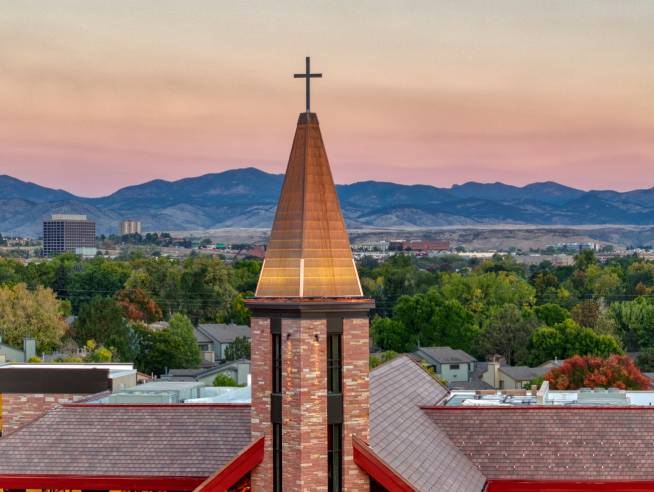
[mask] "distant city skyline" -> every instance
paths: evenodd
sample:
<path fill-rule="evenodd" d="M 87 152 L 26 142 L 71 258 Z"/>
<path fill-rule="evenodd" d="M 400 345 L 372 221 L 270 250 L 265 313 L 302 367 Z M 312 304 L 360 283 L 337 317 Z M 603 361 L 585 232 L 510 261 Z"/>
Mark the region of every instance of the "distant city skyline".
<path fill-rule="evenodd" d="M 473 181 L 523 185 L 538 181 L 554 181 L 577 188 L 625 190 L 654 187 L 654 67 L 648 59 L 654 45 L 654 4 L 649 2 L 577 1 L 419 2 L 268 2 L 152 1 L 107 4 L 99 1 L 15 2 L 0 0 L 0 173 L 85 196 L 106 195 L 122 187 L 158 178 L 170 180 L 250 166 L 277 173 L 284 172 L 296 119 L 304 107 L 304 84 L 291 76 L 304 70 L 304 55 L 312 56 L 312 68 L 325 76 L 312 84 L 312 106 L 319 115 L 336 183 L 370 180 L 428 184 L 441 187 Z"/>

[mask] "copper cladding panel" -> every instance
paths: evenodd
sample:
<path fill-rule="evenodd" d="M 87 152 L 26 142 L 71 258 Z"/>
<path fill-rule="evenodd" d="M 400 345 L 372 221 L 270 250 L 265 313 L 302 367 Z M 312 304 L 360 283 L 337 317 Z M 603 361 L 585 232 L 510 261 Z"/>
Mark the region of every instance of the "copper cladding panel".
<path fill-rule="evenodd" d="M 265 258 L 256 293 L 256 297 L 342 297 L 362 295 L 357 272 L 352 256 L 349 241 L 329 165 L 317 118 L 313 113 L 302 113 L 299 119 Z"/>

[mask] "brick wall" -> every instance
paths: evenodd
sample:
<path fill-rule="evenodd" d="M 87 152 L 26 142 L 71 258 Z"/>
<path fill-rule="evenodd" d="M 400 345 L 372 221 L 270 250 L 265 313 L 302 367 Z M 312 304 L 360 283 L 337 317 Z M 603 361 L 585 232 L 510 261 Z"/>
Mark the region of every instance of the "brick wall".
<path fill-rule="evenodd" d="M 253 440 L 265 435 L 264 454 L 263 461 L 252 471 L 252 491 L 258 491 L 271 490 L 272 476 L 272 433 L 270 396 L 272 389 L 272 351 L 270 327 L 270 320 L 266 318 L 253 318 L 251 320 L 251 376 L 252 394 L 251 417 L 251 428 Z"/>
<path fill-rule="evenodd" d="M 58 405 L 64 403 L 75 401 L 83 398 L 89 395 L 69 394 L 19 394 L 7 393 L 1 395 L 2 425 L 2 435 L 6 435 L 16 430 L 20 427 L 38 418 Z"/>
<path fill-rule="evenodd" d="M 283 491 L 328 491 L 327 423 L 326 340 L 326 320 L 284 319 L 282 323 L 283 384 L 284 393 L 282 404 L 282 443 L 284 470 L 283 475 Z"/>
<path fill-rule="evenodd" d="M 328 491 L 328 473 L 327 440 L 327 357 L 326 353 L 327 323 L 325 319 L 283 319 L 281 330 L 282 352 L 282 426 L 283 492 Z M 345 319 L 343 327 L 343 406 L 344 410 L 343 475 L 344 490 L 350 492 L 370 492 L 368 476 L 352 461 L 352 434 L 368 441 L 369 401 L 369 327 L 367 319 Z M 272 384 L 272 354 L 270 320 L 266 318 L 251 318 L 252 336 L 252 426 L 253 438 L 265 435 L 264 461 L 252 472 L 252 491 L 259 492 L 272 490 L 272 433 L 270 399 Z"/>
<path fill-rule="evenodd" d="M 344 413 L 343 436 L 343 479 L 344 491 L 351 492 L 369 492 L 370 488 L 368 475 L 359 468 L 353 460 L 352 434 L 367 442 L 369 431 L 369 320 L 365 319 L 345 319 L 343 323 L 343 405 Z"/>

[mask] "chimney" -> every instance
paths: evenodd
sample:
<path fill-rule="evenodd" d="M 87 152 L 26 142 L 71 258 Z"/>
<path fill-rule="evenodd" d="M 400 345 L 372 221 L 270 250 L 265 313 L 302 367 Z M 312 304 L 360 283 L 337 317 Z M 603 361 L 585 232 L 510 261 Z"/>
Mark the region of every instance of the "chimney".
<path fill-rule="evenodd" d="M 34 338 L 24 338 L 23 345 L 23 350 L 24 354 L 25 362 L 29 361 L 31 358 L 36 357 L 36 343 Z"/>

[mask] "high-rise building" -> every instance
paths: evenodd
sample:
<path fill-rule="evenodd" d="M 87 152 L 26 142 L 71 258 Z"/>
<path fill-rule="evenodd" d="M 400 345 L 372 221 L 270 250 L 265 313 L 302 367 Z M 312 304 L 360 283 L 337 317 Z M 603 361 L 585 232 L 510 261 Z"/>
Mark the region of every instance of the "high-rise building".
<path fill-rule="evenodd" d="M 121 221 L 120 226 L 120 234 L 123 235 L 137 234 L 141 234 L 141 222 L 136 220 L 129 219 Z"/>
<path fill-rule="evenodd" d="M 265 436 L 263 461 L 252 473 L 252 490 L 287 491 L 310 490 L 332 491 L 369 491 L 369 477 L 353 460 L 353 435 L 367 441 L 369 430 L 369 312 L 375 301 L 363 296 L 316 115 L 308 111 L 300 114 L 278 206 L 255 297 L 246 302 L 251 311 L 252 437 Z"/>
<path fill-rule="evenodd" d="M 54 256 L 61 253 L 70 252 L 86 256 L 94 256 L 96 253 L 96 225 L 94 221 L 88 220 L 86 215 L 54 214 L 50 220 L 43 221 L 43 250 L 44 256 Z"/>

